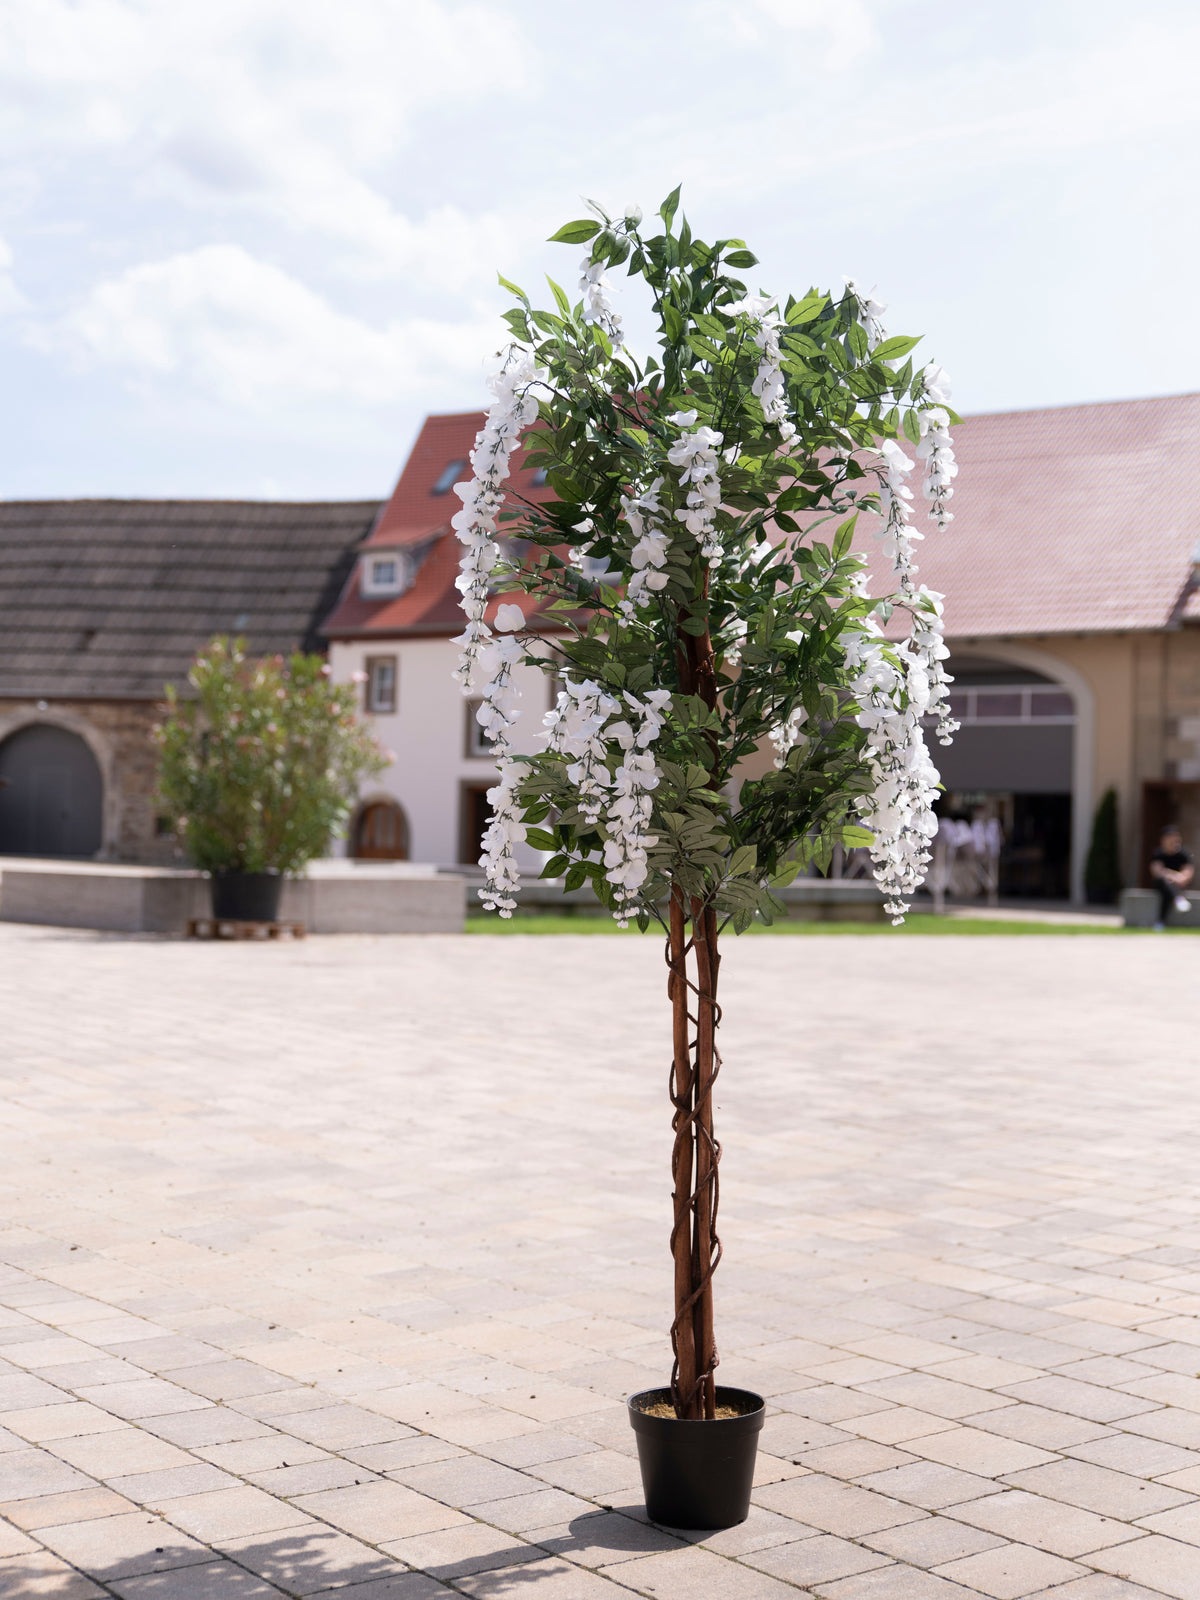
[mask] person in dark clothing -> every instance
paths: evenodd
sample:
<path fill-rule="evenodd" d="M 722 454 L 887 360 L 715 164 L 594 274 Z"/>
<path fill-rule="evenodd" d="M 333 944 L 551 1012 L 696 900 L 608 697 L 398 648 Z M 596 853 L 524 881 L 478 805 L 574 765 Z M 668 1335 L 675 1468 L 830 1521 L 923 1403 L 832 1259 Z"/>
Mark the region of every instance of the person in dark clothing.
<path fill-rule="evenodd" d="M 1155 925 L 1158 930 L 1166 924 L 1172 905 L 1178 912 L 1187 912 L 1190 904 L 1184 892 L 1195 876 L 1192 855 L 1184 849 L 1182 837 L 1178 826 L 1171 824 L 1162 831 L 1159 847 L 1152 856 L 1149 869 L 1159 896 L 1159 917 Z"/>

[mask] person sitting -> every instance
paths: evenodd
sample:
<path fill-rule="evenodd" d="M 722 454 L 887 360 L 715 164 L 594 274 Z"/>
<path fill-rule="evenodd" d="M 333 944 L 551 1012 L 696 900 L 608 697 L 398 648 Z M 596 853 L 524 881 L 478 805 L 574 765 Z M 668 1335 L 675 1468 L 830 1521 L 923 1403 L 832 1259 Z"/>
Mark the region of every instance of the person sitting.
<path fill-rule="evenodd" d="M 1193 880 L 1194 868 L 1192 855 L 1184 849 L 1182 836 L 1178 825 L 1170 824 L 1162 830 L 1159 847 L 1153 854 L 1149 869 L 1159 896 L 1159 916 L 1154 928 L 1159 931 L 1166 925 L 1172 905 L 1179 913 L 1186 913 L 1190 908 L 1190 902 L 1184 891 Z"/>

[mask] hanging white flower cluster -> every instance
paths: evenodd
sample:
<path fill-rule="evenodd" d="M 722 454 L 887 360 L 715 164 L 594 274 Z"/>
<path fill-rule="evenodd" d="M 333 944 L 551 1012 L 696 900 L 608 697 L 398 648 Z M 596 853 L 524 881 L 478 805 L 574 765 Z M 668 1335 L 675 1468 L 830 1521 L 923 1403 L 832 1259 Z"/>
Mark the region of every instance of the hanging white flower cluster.
<path fill-rule="evenodd" d="M 725 308 L 730 315 L 747 315 L 755 325 L 752 337 L 762 352 L 762 359 L 752 386 L 752 393 L 760 399 L 765 421 L 778 427 L 783 443 L 788 444 L 795 436 L 797 430 L 788 417 L 786 388 L 783 376 L 780 331 L 788 325 L 778 313 L 777 297 L 748 297 Z"/>
<path fill-rule="evenodd" d="M 769 734 L 770 741 L 776 752 L 774 765 L 777 770 L 783 770 L 786 765 L 787 756 L 792 750 L 806 742 L 808 737 L 803 730 L 803 725 L 808 719 L 808 711 L 802 706 L 797 706 L 791 712 L 788 717 L 774 727 Z"/>
<path fill-rule="evenodd" d="M 648 872 L 647 851 L 657 840 L 647 834 L 652 808 L 650 794 L 661 778 L 650 750 L 662 727 L 671 692 L 655 689 L 642 698 L 627 692 L 620 700 L 589 680 L 567 683 L 544 720 L 548 753 L 573 757 L 566 774 L 579 795 L 579 809 L 589 823 L 603 825 L 608 836 L 604 846 L 605 877 L 615 888 L 618 922 L 626 927 L 629 911 Z M 607 757 L 614 742 L 624 754 L 614 773 L 609 771 Z"/>
<path fill-rule="evenodd" d="M 914 592 L 913 577 L 918 569 L 913 558 L 913 542 L 925 536 L 911 526 L 911 503 L 914 496 L 903 480 L 913 469 L 914 463 L 894 440 L 885 440 L 879 450 L 885 465 L 885 473 L 880 485 L 880 502 L 883 524 L 879 534 L 884 552 L 891 560 L 901 594 L 907 598 Z"/>
<path fill-rule="evenodd" d="M 888 655 L 877 620 L 870 616 L 861 630 L 847 634 L 847 662 L 858 672 L 852 686 L 859 708 L 858 722 L 867 730 L 873 792 L 858 803 L 861 819 L 876 835 L 871 852 L 877 880 L 888 896 L 887 910 L 897 922 L 908 909 L 905 899 L 922 883 L 938 823 L 932 812 L 939 777 L 926 749 L 923 722 L 936 717 L 938 740 L 947 745 L 958 725 L 950 715 L 943 632 L 943 596 L 913 581 L 918 570 L 912 547 L 923 535 L 911 525 L 913 494 L 904 481 L 915 465 L 894 440 L 881 445 L 884 471 L 880 487 L 883 549 L 891 560 L 897 583 L 897 601 L 910 614 L 910 635 Z M 944 404 L 949 399 L 949 380 L 942 369 L 930 366 L 925 373 L 925 390 L 938 404 L 918 414 L 922 440 L 917 453 L 926 460 L 925 493 L 940 529 L 952 519 L 945 507 L 956 471 Z"/>
<path fill-rule="evenodd" d="M 607 745 L 602 731 L 609 720 L 619 712 L 619 702 L 590 679 L 577 683 L 568 681 L 558 696 L 555 707 L 546 714 L 544 721 L 547 753 L 564 755 L 574 758 L 566 773 L 579 794 L 579 809 L 590 824 L 598 823 L 611 780 L 606 765 Z"/>
<path fill-rule="evenodd" d="M 847 664 L 857 673 L 851 685 L 859 706 L 858 722 L 867 732 L 867 755 L 873 779 L 873 790 L 858 801 L 859 816 L 875 836 L 870 849 L 876 879 L 887 897 L 885 908 L 897 924 L 909 908 L 905 898 L 919 887 L 931 856 L 930 843 L 938 828 L 932 809 L 939 779 L 925 746 L 921 721 L 929 707 L 929 678 L 918 650 L 910 640 L 894 648 L 890 659 L 878 623 L 872 615 L 860 629 L 846 634 Z"/>
<path fill-rule="evenodd" d="M 663 714 L 671 699 L 670 691 L 654 690 L 642 699 L 626 692 L 627 718 L 609 727 L 607 734 L 619 744 L 625 754 L 613 777 L 613 797 L 605 815 L 609 835 L 604 847 L 605 877 L 615 890 L 616 918 L 620 927 L 627 927 L 630 910 L 648 874 L 648 851 L 658 840 L 648 833 L 652 811 L 651 793 L 658 785 L 661 777 L 650 749 L 663 725 Z"/>
<path fill-rule="evenodd" d="M 483 836 L 480 862 L 485 874 L 485 885 L 478 893 L 487 910 L 498 910 L 502 917 L 512 917 L 519 880 L 514 850 L 527 836 L 516 791 L 520 777 L 511 748 L 510 733 L 520 715 L 515 705 L 521 694 L 514 680 L 514 669 L 522 663 L 524 652 L 514 634 L 526 622 L 520 605 L 502 604 L 497 609 L 494 623 L 500 634 L 483 642 L 477 660 L 482 698 L 475 717 L 487 736 L 500 771 L 499 783 L 487 792 L 493 813 Z"/>
<path fill-rule="evenodd" d="M 695 409 L 672 414 L 668 420 L 682 430 L 673 445 L 668 452 L 668 461 L 680 469 L 679 485 L 687 489 L 686 508 L 676 510 L 675 516 L 699 542 L 702 558 L 711 563 L 719 561 L 724 551 L 715 524 L 721 498 L 721 488 L 718 473 L 719 451 L 724 435 L 705 426 L 696 427 L 698 413 Z"/>
<path fill-rule="evenodd" d="M 537 366 L 533 352 L 522 345 L 513 345 L 502 367 L 487 380 L 495 398 L 470 456 L 474 472 L 471 481 L 454 486 L 464 506 L 450 521 L 465 548 L 456 582 L 468 628 L 454 642 L 461 646 L 459 663 L 454 675 L 466 694 L 474 687 L 481 650 L 492 632 L 484 621 L 492 574 L 500 552 L 496 540 L 498 515 L 502 506 L 511 457 L 523 429 L 538 417 L 538 403 L 533 389 L 546 381 L 546 370 Z"/>
<path fill-rule="evenodd" d="M 615 353 L 623 347 L 624 339 L 621 316 L 616 312 L 609 295 L 610 285 L 603 262 L 593 262 L 589 253 L 580 262 L 581 277 L 578 285 L 583 297 L 583 314 L 585 323 L 598 325 L 608 337 Z"/>
<path fill-rule="evenodd" d="M 847 290 L 854 296 L 857 306 L 860 320 L 866 333 L 868 353 L 873 352 L 878 345 L 886 339 L 886 331 L 881 320 L 887 309 L 887 304 L 874 299 L 874 291 L 864 293 L 851 278 L 844 279 Z"/>
<path fill-rule="evenodd" d="M 630 559 L 633 571 L 619 610 L 627 619 L 632 618 L 636 610 L 645 604 L 650 593 L 661 591 L 668 581 L 665 569 L 670 542 L 669 528 L 661 524 L 660 492 L 665 481 L 658 476 L 642 494 L 621 497 L 622 514 L 634 539 Z"/>
<path fill-rule="evenodd" d="M 924 495 L 930 503 L 930 515 L 942 531 L 954 517 L 945 504 L 953 495 L 953 480 L 957 472 L 949 426 L 949 415 L 946 409 L 952 392 L 949 378 L 943 368 L 930 363 L 924 370 L 925 393 L 936 403 L 919 413 L 921 440 L 916 453 L 925 463 Z"/>

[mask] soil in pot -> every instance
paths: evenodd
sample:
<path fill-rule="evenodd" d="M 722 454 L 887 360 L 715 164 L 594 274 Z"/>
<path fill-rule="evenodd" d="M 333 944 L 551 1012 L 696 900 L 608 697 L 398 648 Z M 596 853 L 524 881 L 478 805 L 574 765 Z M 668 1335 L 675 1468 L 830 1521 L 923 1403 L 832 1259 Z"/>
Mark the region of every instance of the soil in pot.
<path fill-rule="evenodd" d="M 733 1526 L 747 1519 L 758 1441 L 765 1414 L 763 1397 L 748 1391 L 717 1386 L 716 1395 L 717 1417 L 713 1420 L 677 1419 L 667 1389 L 648 1390 L 629 1398 L 629 1417 L 636 1436 L 647 1513 L 652 1521 L 672 1527 L 713 1530 Z"/>
<path fill-rule="evenodd" d="M 228 921 L 277 922 L 284 876 L 278 872 L 257 872 L 217 871 L 212 873 L 210 881 L 213 918 Z"/>

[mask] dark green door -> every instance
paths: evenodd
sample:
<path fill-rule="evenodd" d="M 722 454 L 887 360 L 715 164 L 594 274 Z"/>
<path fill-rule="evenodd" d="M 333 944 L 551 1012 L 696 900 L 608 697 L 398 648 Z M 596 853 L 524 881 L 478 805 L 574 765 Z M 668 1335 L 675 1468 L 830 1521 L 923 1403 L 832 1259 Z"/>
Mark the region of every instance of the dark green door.
<path fill-rule="evenodd" d="M 96 759 L 83 739 L 64 729 L 38 723 L 20 730 L 0 744 L 0 854 L 63 857 L 93 857 L 100 849 L 102 841 L 102 779 Z"/>

